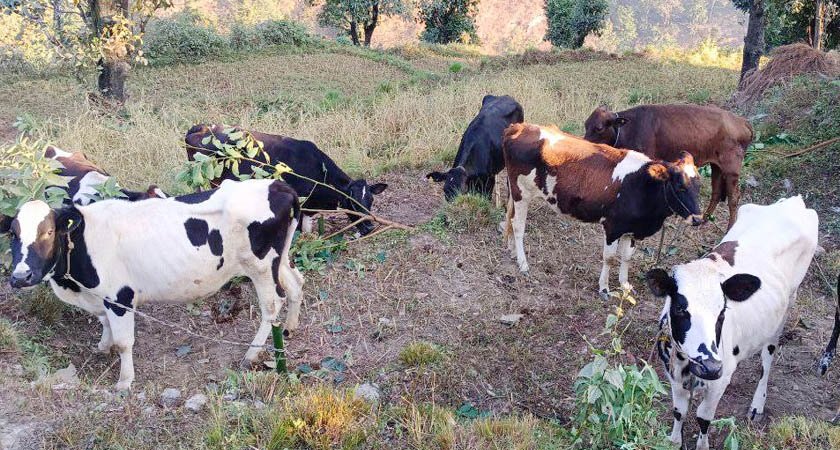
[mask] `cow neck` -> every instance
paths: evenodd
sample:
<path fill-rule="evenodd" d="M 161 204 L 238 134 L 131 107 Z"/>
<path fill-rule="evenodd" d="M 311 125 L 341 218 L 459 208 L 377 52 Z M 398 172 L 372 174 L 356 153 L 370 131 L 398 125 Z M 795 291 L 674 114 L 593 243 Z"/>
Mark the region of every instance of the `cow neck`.
<path fill-rule="evenodd" d="M 665 202 L 671 212 L 675 215 L 679 216 L 678 212 L 674 210 L 668 198 L 668 191 L 670 191 L 674 198 L 689 216 L 691 215 L 691 211 L 682 201 L 677 194 L 675 189 L 669 181 L 664 181 L 663 190 L 663 195 L 665 199 Z M 670 189 L 667 188 L 670 187 Z"/>
<path fill-rule="evenodd" d="M 71 267 L 72 251 L 75 246 L 71 235 L 83 230 L 84 224 L 82 223 L 76 229 L 66 234 L 63 239 L 59 239 L 59 252 L 56 257 L 56 261 L 50 273 L 54 279 L 65 279 L 74 281 L 71 275 Z"/>

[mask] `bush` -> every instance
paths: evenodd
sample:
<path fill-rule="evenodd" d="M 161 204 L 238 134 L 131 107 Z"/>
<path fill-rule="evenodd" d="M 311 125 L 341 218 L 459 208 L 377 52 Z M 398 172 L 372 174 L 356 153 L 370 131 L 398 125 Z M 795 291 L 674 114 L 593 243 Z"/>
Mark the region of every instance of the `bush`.
<path fill-rule="evenodd" d="M 585 37 L 593 31 L 597 36 L 603 27 L 609 10 L 609 6 L 606 0 L 545 0 L 545 11 L 548 23 L 548 28 L 546 32 L 546 38 L 556 47 L 579 48 L 583 45 Z"/>
<path fill-rule="evenodd" d="M 144 38 L 145 46 L 145 52 L 151 63 L 199 62 L 210 57 L 218 57 L 228 52 L 230 48 L 229 41 L 214 30 L 199 23 L 198 17 L 188 12 L 184 12 L 167 19 L 160 19 L 150 23 Z"/>
<path fill-rule="evenodd" d="M 277 45 L 302 46 L 311 43 L 312 39 L 305 28 L 300 24 L 295 22 L 283 20 L 272 20 L 260 23 L 255 27 L 256 31 L 262 38 L 264 45 Z"/>

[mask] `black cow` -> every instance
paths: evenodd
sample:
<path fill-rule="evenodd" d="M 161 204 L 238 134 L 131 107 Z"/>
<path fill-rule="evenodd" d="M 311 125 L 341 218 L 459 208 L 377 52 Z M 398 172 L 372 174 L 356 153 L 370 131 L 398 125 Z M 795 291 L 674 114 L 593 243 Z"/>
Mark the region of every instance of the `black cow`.
<path fill-rule="evenodd" d="M 523 107 L 513 98 L 506 95 L 502 96 L 486 95 L 482 101 L 482 106 L 478 114 L 469 125 L 463 136 L 452 168 L 446 172 L 431 172 L 426 176 L 436 182 L 444 182 L 444 194 L 447 201 L 464 192 L 473 192 L 490 197 L 495 185 L 495 176 L 505 167 L 502 152 L 502 138 L 504 130 L 513 123 L 520 123 L 524 121 Z"/>
<path fill-rule="evenodd" d="M 225 144 L 232 142 L 224 131 L 232 129 L 249 133 L 255 139 L 262 142 L 271 164 L 284 163 L 292 169 L 293 173 L 283 175 L 283 179 L 302 197 L 306 198 L 301 206 L 312 209 L 332 210 L 342 208 L 360 212 L 368 212 L 372 208 L 374 196 L 383 192 L 388 186 L 384 183 L 369 184 L 363 179 L 352 179 L 327 155 L 312 142 L 288 137 L 257 132 L 248 132 L 238 127 L 228 127 L 220 124 L 212 125 L 200 124 L 192 127 L 186 134 L 185 141 L 188 158 L 194 161 L 194 156 L 199 153 L 211 156 L 216 152 L 211 143 L 203 144 L 203 139 L 211 134 Z M 218 186 L 224 179 L 239 180 L 229 168 L 225 168 L 219 177 L 211 180 L 211 185 Z M 313 214 L 304 213 L 301 227 L 304 232 L 311 232 Z M 363 221 L 356 226 L 362 235 L 370 233 L 375 227 L 370 221 Z M 239 174 L 252 174 L 254 164 L 248 161 L 240 161 Z M 315 184 L 306 179 L 296 176 L 296 174 L 326 184 L 334 189 Z M 268 163 L 263 154 L 259 154 L 255 159 L 263 163 Z M 359 217 L 348 214 L 350 221 L 356 221 Z"/>

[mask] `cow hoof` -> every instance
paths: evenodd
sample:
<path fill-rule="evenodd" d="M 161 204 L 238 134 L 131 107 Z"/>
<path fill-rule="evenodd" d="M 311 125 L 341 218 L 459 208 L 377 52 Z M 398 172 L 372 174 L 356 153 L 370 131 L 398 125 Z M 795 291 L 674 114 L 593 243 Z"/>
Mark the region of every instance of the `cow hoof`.
<path fill-rule="evenodd" d="M 245 372 L 253 370 L 254 366 L 255 366 L 255 362 L 248 359 L 244 359 L 240 362 L 239 366 L 241 371 Z"/>
<path fill-rule="evenodd" d="M 759 423 L 763 422 L 765 417 L 765 413 L 762 411 L 763 412 L 759 412 L 754 408 L 753 407 L 748 415 L 748 417 L 749 421 L 753 423 Z"/>
<path fill-rule="evenodd" d="M 606 289 L 601 289 L 599 293 L 600 298 L 604 301 L 608 301 L 610 298 L 610 294 L 608 290 Z"/>

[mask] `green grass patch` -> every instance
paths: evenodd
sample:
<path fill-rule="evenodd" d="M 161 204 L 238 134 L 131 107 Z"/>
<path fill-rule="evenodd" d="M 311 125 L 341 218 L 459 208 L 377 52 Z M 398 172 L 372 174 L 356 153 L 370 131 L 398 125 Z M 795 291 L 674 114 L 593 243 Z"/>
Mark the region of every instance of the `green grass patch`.
<path fill-rule="evenodd" d="M 12 353 L 16 353 L 20 350 L 19 341 L 19 333 L 12 323 L 5 319 L 0 318 L 0 352 Z"/>
<path fill-rule="evenodd" d="M 421 367 L 435 364 L 443 360 L 444 355 L 442 349 L 437 345 L 424 341 L 415 341 L 406 345 L 399 353 L 399 359 L 402 364 L 409 367 Z"/>

